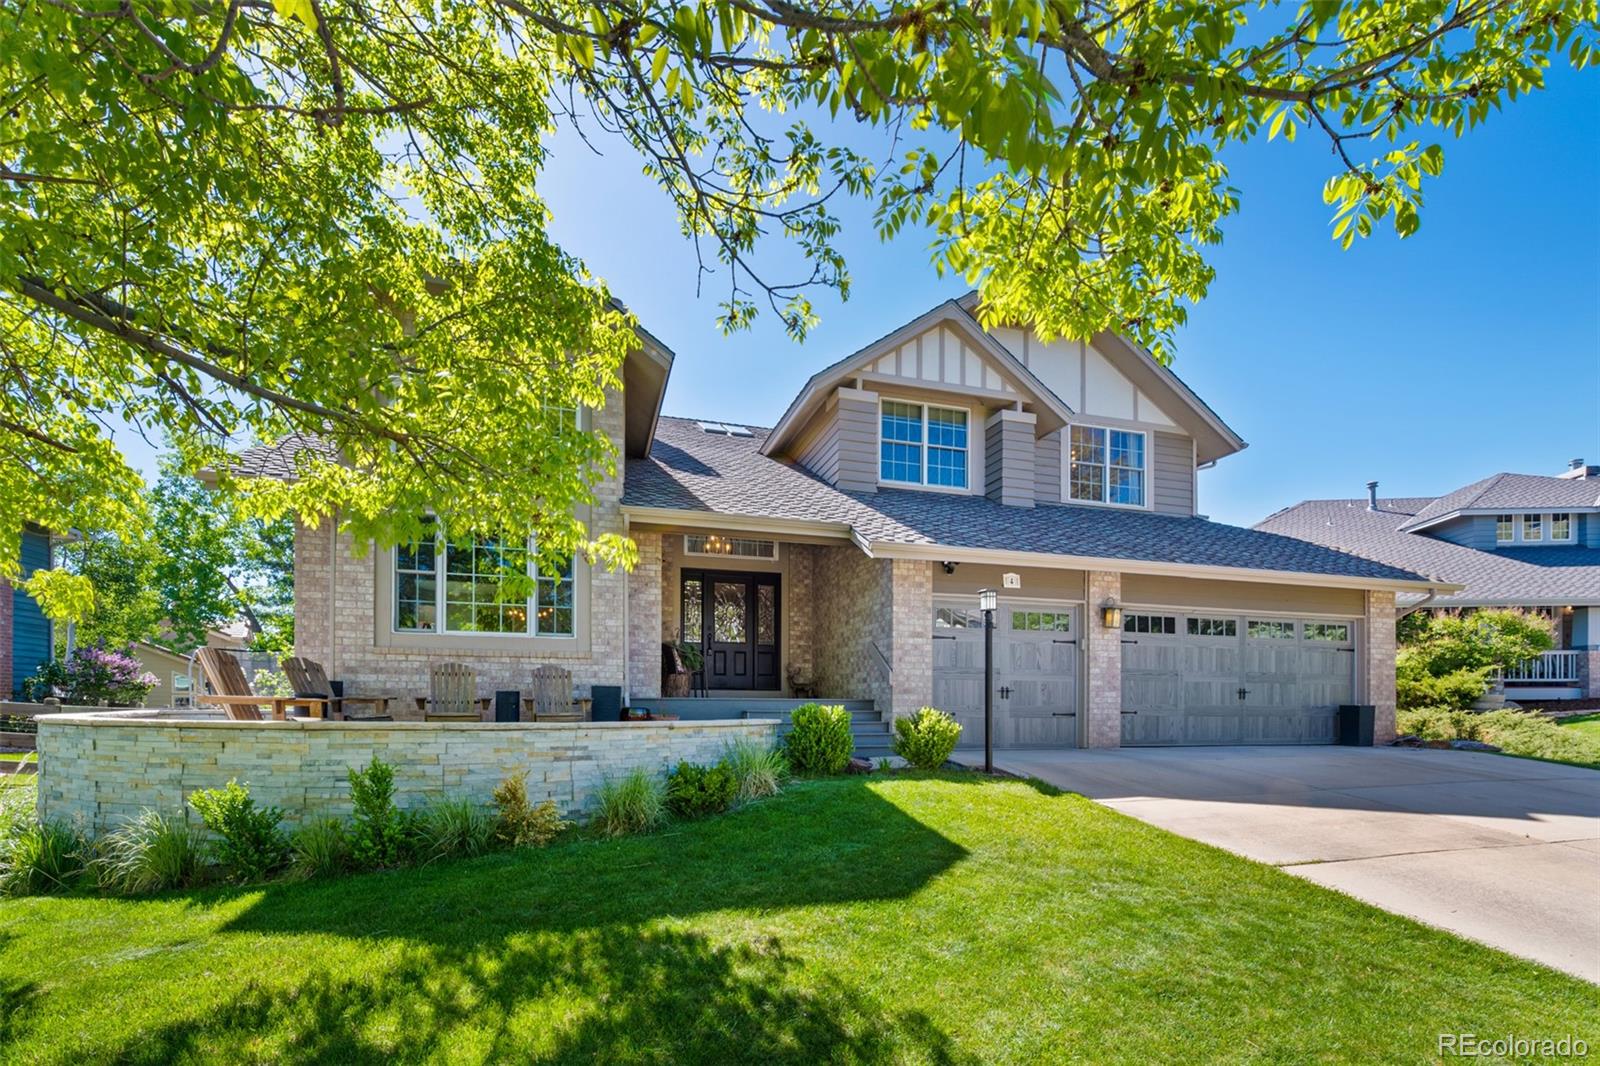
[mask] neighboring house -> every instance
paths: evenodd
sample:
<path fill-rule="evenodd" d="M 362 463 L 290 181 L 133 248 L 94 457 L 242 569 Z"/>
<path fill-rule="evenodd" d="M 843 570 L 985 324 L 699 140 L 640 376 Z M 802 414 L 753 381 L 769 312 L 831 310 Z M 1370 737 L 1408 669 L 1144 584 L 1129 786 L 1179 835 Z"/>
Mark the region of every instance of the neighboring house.
<path fill-rule="evenodd" d="M 1499 473 L 1439 497 L 1378 498 L 1376 482 L 1369 483 L 1366 499 L 1308 500 L 1278 512 L 1255 527 L 1259 530 L 1297 537 L 1389 565 L 1429 573 L 1464 586 L 1459 592 L 1401 603 L 1429 610 L 1511 607 L 1537 610 L 1551 618 L 1557 649 L 1506 675 L 1507 695 L 1527 699 L 1600 698 L 1600 468 L 1574 459 L 1566 472 L 1557 477 Z"/>
<path fill-rule="evenodd" d="M 942 304 L 812 377 L 773 429 L 658 416 L 673 355 L 647 334 L 624 365 L 624 389 L 582 419 L 617 442 L 627 461 L 584 516 L 595 533 L 629 533 L 640 559 L 632 573 L 611 573 L 578 560 L 562 574 L 545 576 L 531 600 L 497 612 L 474 600 L 471 553 L 430 544 L 416 550 L 364 551 L 330 524 L 296 531 L 296 648 L 356 688 L 423 692 L 430 662 L 471 662 L 484 690 L 527 687 L 534 663 L 565 664 L 579 686 L 620 685 L 631 703 L 698 717 L 760 710 L 761 698 L 791 695 L 796 678 L 828 700 L 855 699 L 895 716 L 932 704 L 956 714 L 970 743 L 982 743 L 983 645 L 977 590 L 1000 590 L 994 641 L 996 742 L 1002 746 L 1331 742 L 1338 704 L 1375 704 L 1380 740 L 1394 733 L 1394 596 L 1454 588 L 1418 573 L 1294 539 L 1210 522 L 1196 514 L 1196 471 L 1244 448 L 1244 441 L 1174 375 L 1140 348 L 1116 336 L 1044 343 L 1026 329 L 982 330 L 971 297 Z M 663 641 L 702 648 L 708 687 L 735 700 L 660 699 Z M 291 439 L 240 456 L 243 474 L 292 477 L 295 450 L 318 443 Z"/>
<path fill-rule="evenodd" d="M 36 601 L 19 587 L 0 578 L 0 699 L 11 699 L 19 693 L 21 684 L 51 659 L 53 644 L 53 628 Z M 30 528 L 23 531 L 21 546 L 22 578 L 27 578 L 36 570 L 49 568 L 51 564 L 51 537 L 42 530 Z"/>
<path fill-rule="evenodd" d="M 147 671 L 157 678 L 157 684 L 145 698 L 144 706 L 181 708 L 193 706 L 192 675 L 189 657 L 153 643 L 138 640 L 131 646 L 133 655 Z"/>

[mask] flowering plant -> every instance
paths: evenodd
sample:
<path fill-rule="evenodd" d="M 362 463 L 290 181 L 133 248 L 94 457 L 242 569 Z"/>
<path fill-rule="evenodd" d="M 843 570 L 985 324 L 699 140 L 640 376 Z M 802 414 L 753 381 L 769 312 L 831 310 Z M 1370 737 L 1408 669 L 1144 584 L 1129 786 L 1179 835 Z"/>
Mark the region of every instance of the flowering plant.
<path fill-rule="evenodd" d="M 25 685 L 28 695 L 35 700 L 54 695 L 67 703 L 91 705 L 103 703 L 127 705 L 139 704 L 158 683 L 158 677 L 142 668 L 130 645 L 121 651 L 100 646 L 78 647 L 66 661 L 50 663 Z"/>

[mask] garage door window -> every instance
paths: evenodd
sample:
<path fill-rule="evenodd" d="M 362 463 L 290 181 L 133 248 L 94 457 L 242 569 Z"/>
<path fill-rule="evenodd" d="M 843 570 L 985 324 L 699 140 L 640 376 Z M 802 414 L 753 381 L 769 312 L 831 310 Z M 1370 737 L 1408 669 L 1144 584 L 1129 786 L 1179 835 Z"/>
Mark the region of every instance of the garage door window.
<path fill-rule="evenodd" d="M 959 608 L 942 607 L 935 610 L 934 625 L 936 629 L 961 628 L 968 628 L 979 629 L 983 628 L 983 620 L 980 612 Z"/>
<path fill-rule="evenodd" d="M 1304 629 L 1304 636 L 1306 640 L 1337 642 L 1349 642 L 1349 624 L 1339 623 L 1306 623 Z"/>
<path fill-rule="evenodd" d="M 1247 634 L 1250 638 L 1261 639 L 1285 639 L 1292 640 L 1295 636 L 1295 623 L 1286 621 L 1276 621 L 1250 620 L 1247 625 Z"/>
<path fill-rule="evenodd" d="M 1071 614 L 1062 612 L 1013 611 L 1011 621 L 1012 631 L 1055 632 L 1070 632 L 1071 624 Z"/>
<path fill-rule="evenodd" d="M 1188 618 L 1187 623 L 1187 633 L 1192 636 L 1233 638 L 1237 636 L 1237 623 L 1235 619 L 1217 618 Z"/>
<path fill-rule="evenodd" d="M 1140 614 L 1129 614 L 1124 617 L 1124 632 L 1133 633 L 1175 635 L 1177 631 L 1176 616 Z"/>

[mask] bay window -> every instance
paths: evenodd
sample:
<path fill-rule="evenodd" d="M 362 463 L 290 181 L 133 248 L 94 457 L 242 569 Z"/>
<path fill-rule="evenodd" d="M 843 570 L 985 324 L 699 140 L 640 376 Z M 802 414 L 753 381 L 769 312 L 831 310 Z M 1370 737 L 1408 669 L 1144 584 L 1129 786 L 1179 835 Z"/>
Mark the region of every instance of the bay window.
<path fill-rule="evenodd" d="M 1137 507 L 1145 507 L 1146 487 L 1146 441 L 1144 432 L 1075 424 L 1070 427 L 1067 479 L 1069 499 L 1074 501 L 1106 503 Z"/>
<path fill-rule="evenodd" d="M 437 532 L 412 544 L 397 546 L 394 555 L 394 627 L 397 632 L 479 633 L 569 638 L 575 634 L 573 564 L 569 558 L 560 568 L 539 568 L 530 543 L 482 537 L 467 545 L 453 544 Z"/>
<path fill-rule="evenodd" d="M 884 482 L 961 489 L 968 488 L 969 414 L 966 410 L 888 400 L 883 400 L 880 413 L 880 480 Z"/>

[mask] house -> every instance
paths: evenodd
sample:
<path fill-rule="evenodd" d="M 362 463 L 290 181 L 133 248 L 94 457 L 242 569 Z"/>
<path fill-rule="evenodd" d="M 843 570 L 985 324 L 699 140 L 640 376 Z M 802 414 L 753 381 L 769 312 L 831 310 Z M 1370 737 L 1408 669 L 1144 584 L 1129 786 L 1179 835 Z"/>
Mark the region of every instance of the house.
<path fill-rule="evenodd" d="M 1380 738 L 1393 734 L 1395 597 L 1453 589 L 1419 572 L 1284 536 L 1214 523 L 1197 514 L 1196 472 L 1244 448 L 1244 441 L 1172 372 L 1120 336 L 1044 343 L 1027 328 L 983 330 L 971 297 L 943 303 L 812 376 L 772 429 L 659 415 L 673 354 L 646 334 L 624 365 L 624 388 L 601 409 L 581 412 L 584 425 L 617 441 L 626 459 L 585 517 L 596 532 L 627 532 L 638 544 L 638 565 L 614 574 L 580 560 L 541 581 L 530 602 L 499 613 L 501 632 L 455 631 L 452 612 L 473 613 L 472 583 L 440 581 L 441 570 L 472 567 L 444 544 L 363 553 L 330 523 L 296 532 L 296 648 L 354 687 L 423 692 L 431 661 L 472 662 L 484 689 L 527 687 L 534 663 L 565 664 L 579 686 L 619 685 L 633 705 L 706 718 L 782 707 L 796 683 L 882 720 L 933 704 L 956 714 L 974 743 L 982 736 L 984 639 L 977 591 L 995 588 L 995 742 L 1002 746 L 1331 742 L 1339 704 L 1374 704 Z M 681 642 L 700 649 L 711 699 L 662 699 L 662 643 Z M 241 473 L 292 477 L 294 452 L 316 443 L 290 439 L 239 456 Z"/>
<path fill-rule="evenodd" d="M 188 656 L 151 642 L 137 641 L 131 645 L 131 651 L 145 671 L 157 678 L 157 683 L 144 699 L 145 706 L 182 708 L 193 706 L 194 673 Z"/>
<path fill-rule="evenodd" d="M 35 600 L 21 588 L 0 578 L 0 699 L 10 699 L 19 694 L 21 684 L 51 660 L 54 634 L 52 624 Z M 22 533 L 20 558 L 23 578 L 30 576 L 34 571 L 51 565 L 52 542 L 48 532 L 28 526 Z"/>
<path fill-rule="evenodd" d="M 1301 538 L 1384 564 L 1436 574 L 1464 586 L 1460 591 L 1408 603 L 1430 611 L 1498 607 L 1533 609 L 1551 618 L 1557 649 L 1505 675 L 1507 696 L 1526 699 L 1600 698 L 1600 468 L 1577 459 L 1559 476 L 1498 473 L 1438 497 L 1379 498 L 1377 482 L 1369 482 L 1366 498 L 1304 501 L 1266 518 L 1255 529 Z"/>

